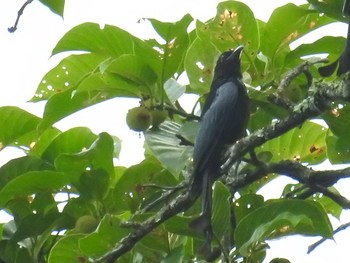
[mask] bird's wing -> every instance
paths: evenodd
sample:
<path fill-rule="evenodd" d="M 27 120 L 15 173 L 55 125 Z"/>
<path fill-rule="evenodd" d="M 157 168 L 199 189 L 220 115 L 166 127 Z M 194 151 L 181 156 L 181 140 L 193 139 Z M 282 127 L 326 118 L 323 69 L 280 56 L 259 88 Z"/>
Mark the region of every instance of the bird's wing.
<path fill-rule="evenodd" d="M 235 123 L 235 106 L 237 104 L 239 88 L 235 82 L 226 82 L 216 90 L 215 98 L 213 99 L 212 103 L 202 117 L 201 123 L 201 127 L 197 135 L 194 151 L 194 160 L 197 170 L 200 170 L 209 163 L 212 158 L 219 158 L 215 156 L 223 145 L 221 141 L 225 132 L 231 132 L 227 130 L 233 126 L 229 123 Z"/>

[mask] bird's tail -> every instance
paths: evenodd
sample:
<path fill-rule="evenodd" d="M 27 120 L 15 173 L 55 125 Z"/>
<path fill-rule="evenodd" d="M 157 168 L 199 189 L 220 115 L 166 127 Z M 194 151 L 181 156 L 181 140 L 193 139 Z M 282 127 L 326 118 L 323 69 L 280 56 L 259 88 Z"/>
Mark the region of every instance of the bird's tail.
<path fill-rule="evenodd" d="M 204 171 L 198 174 L 196 170 L 193 175 L 193 181 L 190 188 L 190 192 L 191 196 L 196 196 L 197 199 L 201 194 L 202 198 L 202 210 L 200 216 L 196 218 L 190 222 L 189 226 L 199 232 L 203 232 L 206 236 L 208 231 L 211 232 L 211 213 L 212 185 L 211 178 L 209 169 Z"/>

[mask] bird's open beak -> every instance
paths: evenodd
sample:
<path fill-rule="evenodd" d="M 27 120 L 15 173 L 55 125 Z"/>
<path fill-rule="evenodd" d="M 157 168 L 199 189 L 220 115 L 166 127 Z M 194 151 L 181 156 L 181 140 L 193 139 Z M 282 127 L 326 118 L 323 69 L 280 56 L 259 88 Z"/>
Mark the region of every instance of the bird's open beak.
<path fill-rule="evenodd" d="M 241 45 L 239 46 L 235 49 L 233 53 L 237 55 L 236 56 L 240 57 L 242 52 L 244 48 L 244 47 L 245 46 Z"/>
<path fill-rule="evenodd" d="M 230 54 L 229 59 L 240 59 L 242 51 L 243 51 L 244 47 L 245 46 L 241 45 L 239 46 L 234 50 L 233 51 L 231 55 Z"/>

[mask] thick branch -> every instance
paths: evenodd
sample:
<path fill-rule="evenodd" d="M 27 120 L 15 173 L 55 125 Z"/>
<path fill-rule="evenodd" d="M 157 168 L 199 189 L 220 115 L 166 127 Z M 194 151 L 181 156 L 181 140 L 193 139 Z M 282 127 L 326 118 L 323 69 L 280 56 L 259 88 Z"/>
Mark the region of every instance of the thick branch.
<path fill-rule="evenodd" d="M 350 167 L 344 169 L 336 170 L 331 170 L 319 171 L 305 166 L 300 163 L 288 160 L 275 163 L 261 164 L 258 168 L 247 173 L 238 175 L 232 178 L 227 178 L 226 182 L 232 187 L 236 189 L 240 188 L 253 182 L 260 179 L 268 174 L 272 174 L 273 173 L 287 176 L 296 180 L 303 184 L 311 186 L 315 186 L 328 187 L 333 185 L 341 179 L 348 178 L 350 177 Z"/>
<path fill-rule="evenodd" d="M 324 83 L 317 83 L 314 88 L 315 92 L 294 107 L 292 112 L 289 116 L 266 127 L 258 130 L 246 137 L 238 141 L 231 149 L 229 158 L 222 167 L 224 173 L 226 173 L 237 160 L 248 152 L 270 140 L 275 138 L 300 125 L 308 119 L 314 118 L 330 108 L 330 102 L 337 100 L 350 101 L 350 85 L 349 74 L 343 82 L 338 84 L 338 86 L 331 86 Z"/>

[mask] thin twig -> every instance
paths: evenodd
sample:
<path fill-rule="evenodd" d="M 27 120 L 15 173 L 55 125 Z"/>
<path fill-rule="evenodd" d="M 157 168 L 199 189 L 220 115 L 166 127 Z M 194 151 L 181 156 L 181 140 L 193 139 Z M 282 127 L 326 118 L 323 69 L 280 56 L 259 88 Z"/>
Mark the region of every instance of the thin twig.
<path fill-rule="evenodd" d="M 17 29 L 17 28 L 19 21 L 20 17 L 22 16 L 24 11 L 27 6 L 28 5 L 32 3 L 34 1 L 32 0 L 27 0 L 18 11 L 16 20 L 14 24 L 15 25 L 7 29 L 10 33 L 14 33 Z"/>
<path fill-rule="evenodd" d="M 327 240 L 330 240 L 327 238 L 321 238 L 321 239 L 308 247 L 308 251 L 307 252 L 308 254 L 312 252 L 317 247 Z M 333 235 L 334 235 L 341 231 L 346 229 L 346 228 L 350 227 L 350 222 L 343 224 L 340 226 L 334 231 L 333 230 Z"/>

